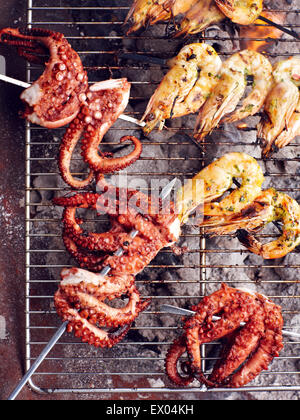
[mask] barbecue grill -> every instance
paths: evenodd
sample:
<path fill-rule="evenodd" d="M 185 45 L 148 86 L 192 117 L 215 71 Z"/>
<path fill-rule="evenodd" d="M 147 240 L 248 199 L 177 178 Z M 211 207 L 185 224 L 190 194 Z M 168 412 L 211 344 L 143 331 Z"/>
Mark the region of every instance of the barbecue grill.
<path fill-rule="evenodd" d="M 297 250 L 282 260 L 264 261 L 245 250 L 234 237 L 206 238 L 204 231 L 192 226 L 185 226 L 179 244 L 188 246 L 189 252 L 181 257 L 174 256 L 170 250 L 164 250 L 137 278 L 137 286 L 145 297 L 152 297 L 152 304 L 137 320 L 125 340 L 112 349 L 94 349 L 68 334 L 64 335 L 31 379 L 30 384 L 35 391 L 56 393 L 75 392 L 120 395 L 126 399 L 136 393 L 140 398 L 158 398 L 162 395 L 170 395 L 177 399 L 186 398 L 188 394 L 200 396 L 205 390 L 196 382 L 184 389 L 173 387 L 164 373 L 164 360 L 166 352 L 181 327 L 181 318 L 161 313 L 160 305 L 166 303 L 187 308 L 196 303 L 205 295 L 219 288 L 221 280 L 232 286 L 257 287 L 258 292 L 267 294 L 275 303 L 282 305 L 286 330 L 300 332 L 300 301 L 299 254 Z M 239 50 L 241 39 L 233 26 L 230 31 L 213 28 L 193 37 L 176 39 L 166 36 L 169 29 L 165 23 L 160 23 L 138 34 L 126 36 L 123 24 L 132 0 L 75 1 L 57 0 L 28 0 L 28 25 L 63 32 L 82 59 L 91 83 L 111 77 L 127 77 L 132 84 L 130 104 L 126 112 L 137 119 L 141 117 L 147 102 L 166 70 L 163 66 L 127 60 L 125 54 L 148 55 L 166 59 L 174 56 L 184 44 L 203 39 L 217 48 L 222 59 Z M 74 265 L 63 245 L 61 238 L 61 209 L 53 208 L 51 201 L 54 195 L 63 195 L 71 191 L 60 179 L 56 160 L 63 129 L 49 130 L 26 123 L 26 364 L 27 370 L 60 325 L 53 303 L 53 295 L 57 288 L 61 268 Z M 182 181 L 195 175 L 207 163 L 229 151 L 244 151 L 257 158 L 265 170 L 266 178 L 265 187 L 273 186 L 300 200 L 299 185 L 300 169 L 299 144 L 296 140 L 265 163 L 260 158 L 260 149 L 256 141 L 256 116 L 246 120 L 247 126 L 232 125 L 221 127 L 205 140 L 201 150 L 190 138 L 195 116 L 189 116 L 166 123 L 168 127 L 161 133 L 155 131 L 147 138 L 143 138 L 139 128 L 128 122 L 118 121 L 106 137 L 104 147 L 110 150 L 118 147 L 118 140 L 124 134 L 136 134 L 143 139 L 144 149 L 141 159 L 126 171 L 129 183 L 138 176 L 148 181 L 150 189 L 158 189 L 159 182 L 177 177 Z M 275 359 L 269 371 L 263 373 L 248 386 L 238 390 L 214 389 L 208 393 L 229 393 L 273 391 L 291 392 L 300 391 L 300 341 L 284 338 L 285 347 L 279 358 Z M 285 34 L 271 46 L 267 55 L 273 63 L 292 54 L 300 55 L 299 42 Z M 202 347 L 203 370 L 208 372 L 218 355 L 218 342 Z M 286 27 L 300 31 L 297 21 L 300 10 L 282 1 L 279 12 L 292 10 L 287 14 Z M 27 65 L 27 83 L 34 81 L 42 69 L 33 65 Z M 85 213 L 86 226 L 101 226 L 106 220 Z M 279 234 L 273 225 L 258 236 L 268 239 Z M 75 174 L 82 174 L 81 157 L 75 154 L 73 162 Z"/>

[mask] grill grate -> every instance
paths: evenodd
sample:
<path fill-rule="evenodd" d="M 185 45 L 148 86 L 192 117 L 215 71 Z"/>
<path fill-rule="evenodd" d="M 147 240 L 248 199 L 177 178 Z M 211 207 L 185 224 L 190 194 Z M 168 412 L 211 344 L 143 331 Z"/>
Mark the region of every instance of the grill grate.
<path fill-rule="evenodd" d="M 198 393 L 203 391 L 195 384 L 186 389 L 172 388 L 164 373 L 164 355 L 178 332 L 179 319 L 159 312 L 159 304 L 166 303 L 186 307 L 198 302 L 200 298 L 218 288 L 222 279 L 234 286 L 259 283 L 258 290 L 283 306 L 285 328 L 294 331 L 300 328 L 299 258 L 296 250 L 288 260 L 264 262 L 241 249 L 239 243 L 229 235 L 216 240 L 207 240 L 203 232 L 187 225 L 183 231 L 181 242 L 191 250 L 182 258 L 178 259 L 165 249 L 137 279 L 137 285 L 145 297 L 152 297 L 153 302 L 149 309 L 141 315 L 125 340 L 111 350 L 96 350 L 68 335 L 63 336 L 31 380 L 31 386 L 38 392 L 84 392 L 124 394 L 147 393 L 148 397 L 160 393 L 173 393 L 184 398 L 187 392 Z M 161 79 L 164 69 L 135 63 L 128 65 L 125 60 L 118 61 L 116 52 L 120 50 L 153 55 L 165 58 L 173 56 L 186 40 L 167 39 L 164 35 L 165 24 L 159 24 L 137 36 L 124 37 L 122 25 L 131 3 L 127 0 L 81 1 L 59 1 L 28 0 L 28 25 L 62 31 L 80 55 L 89 74 L 90 83 L 111 77 L 127 77 L 132 83 L 129 114 L 137 118 L 141 116 L 147 100 Z M 51 205 L 52 194 L 63 195 L 69 191 L 59 178 L 56 161 L 59 144 L 64 130 L 48 130 L 27 124 L 26 129 L 26 360 L 28 369 L 60 324 L 53 305 L 53 296 L 59 282 L 59 270 L 73 264 L 62 244 L 60 215 Z M 175 176 L 182 180 L 195 175 L 207 160 L 230 151 L 247 151 L 266 167 L 266 186 L 273 186 L 299 199 L 299 183 L 300 169 L 299 144 L 295 140 L 282 152 L 265 163 L 259 158 L 260 150 L 256 143 L 255 123 L 251 121 L 247 131 L 226 127 L 215 131 L 214 140 L 205 140 L 206 153 L 202 152 L 187 138 L 190 128 L 179 119 L 172 121 L 166 135 L 154 132 L 148 139 L 144 139 L 144 150 L 141 160 L 128 169 L 127 175 L 129 180 L 136 176 L 154 180 L 171 179 Z M 274 361 L 270 370 L 261 374 L 250 386 L 244 387 L 241 391 L 300 391 L 300 342 L 285 340 L 285 347 L 279 358 Z M 273 60 L 300 53 L 299 42 L 284 35 L 268 55 Z M 130 123 L 119 122 L 111 129 L 105 144 L 108 148 L 115 147 L 123 133 L 137 131 Z M 207 31 L 205 38 L 208 42 L 236 45 L 240 39 L 236 35 L 232 38 L 224 32 L 222 37 L 211 36 L 211 31 Z M 207 370 L 216 357 L 216 343 L 202 348 L 203 366 Z M 27 82 L 33 82 L 41 70 L 35 66 L 27 65 Z M 295 28 L 299 10 L 293 10 L 287 16 L 287 27 Z M 234 52 L 225 49 L 219 52 L 222 59 Z M 263 239 L 275 236 L 275 230 L 260 235 Z M 89 214 L 85 223 L 92 225 L 97 221 Z M 74 158 L 73 163 L 78 164 L 81 158 Z M 221 392 L 226 390 L 220 389 L 209 392 Z M 201 38 L 193 37 L 189 41 Z"/>

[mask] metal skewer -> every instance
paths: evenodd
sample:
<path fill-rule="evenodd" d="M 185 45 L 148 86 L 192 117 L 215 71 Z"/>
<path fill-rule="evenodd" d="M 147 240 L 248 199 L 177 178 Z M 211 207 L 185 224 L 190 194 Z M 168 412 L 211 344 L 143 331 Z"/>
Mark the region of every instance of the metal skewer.
<path fill-rule="evenodd" d="M 20 382 L 8 398 L 8 400 L 14 400 L 22 389 L 44 360 L 48 354 L 58 341 L 65 332 L 69 321 L 65 321 L 57 331 L 48 343 L 39 356 L 24 376 Z M 165 187 L 164 187 L 159 197 L 163 200 L 169 196 L 177 181 L 177 178 L 175 178 Z M 105 266 L 100 273 L 103 276 L 107 275 L 111 270 L 111 266 Z M 124 250 L 121 246 L 114 254 L 114 255 L 118 257 L 123 256 Z M 134 229 L 130 234 L 131 238 L 134 239 L 138 235 L 139 231 Z"/>
<path fill-rule="evenodd" d="M 298 40 L 300 40 L 300 38 L 299 34 L 292 30 L 288 29 L 282 25 L 274 22 L 267 18 L 263 16 L 259 16 L 259 18 L 258 19 L 272 26 L 293 37 Z"/>
<path fill-rule="evenodd" d="M 181 316 L 193 316 L 197 313 L 196 312 L 189 310 L 188 310 L 171 305 L 170 305 L 165 304 L 160 306 L 160 310 L 163 312 Z M 297 333 L 289 331 L 282 330 L 282 334 L 286 336 L 294 338 L 299 338 L 300 340 L 300 333 Z M 214 316 L 212 318 L 213 321 L 217 321 L 220 320 L 220 317 Z M 243 322 L 239 325 L 243 326 L 246 324 Z"/>
<path fill-rule="evenodd" d="M 7 76 L 0 73 L 0 80 L 4 81 L 5 82 L 19 86 L 23 88 L 28 88 L 31 86 L 30 84 Z M 120 119 L 133 123 L 141 127 L 143 127 L 146 125 L 145 122 L 141 122 L 137 119 L 133 117 L 123 114 L 119 116 Z"/>

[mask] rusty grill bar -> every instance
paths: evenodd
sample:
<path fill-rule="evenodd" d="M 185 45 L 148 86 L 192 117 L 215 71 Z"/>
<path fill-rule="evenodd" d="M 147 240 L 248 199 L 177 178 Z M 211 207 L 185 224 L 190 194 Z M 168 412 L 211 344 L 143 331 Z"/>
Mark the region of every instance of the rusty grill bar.
<path fill-rule="evenodd" d="M 288 268 L 285 260 L 279 263 L 240 258 L 250 254 L 236 243 L 231 236 L 225 236 L 216 244 L 206 238 L 203 231 L 187 226 L 182 232 L 182 241 L 191 249 L 183 259 L 174 258 L 169 250 L 164 250 L 137 279 L 137 284 L 144 296 L 152 297 L 153 302 L 149 309 L 139 317 L 127 338 L 111 350 L 94 349 L 69 335 L 64 335 L 29 383 L 37 392 L 55 392 L 109 393 L 126 395 L 146 393 L 151 396 L 176 394 L 176 398 L 184 398 L 187 392 L 196 394 L 204 391 L 196 383 L 185 389 L 179 389 L 171 386 L 164 372 L 164 358 L 168 347 L 176 336 L 181 320 L 159 312 L 159 304 L 166 303 L 186 307 L 196 303 L 207 293 L 217 289 L 225 274 L 230 280 L 226 283 L 243 284 L 258 281 L 262 294 L 265 287 L 275 286 L 269 297 L 282 305 L 286 329 L 295 331 L 300 328 L 300 263 L 297 258 L 288 264 L 289 274 L 285 279 L 284 270 Z M 64 130 L 47 130 L 26 123 L 26 362 L 29 367 L 60 324 L 53 303 L 53 295 L 59 282 L 59 270 L 72 264 L 61 240 L 61 218 L 53 216 L 52 194 L 62 195 L 70 191 L 62 182 L 58 183 L 59 176 L 56 161 L 59 144 Z M 118 51 L 126 49 L 137 54 L 149 54 L 163 58 L 171 57 L 178 46 L 188 43 L 189 39 L 169 40 L 164 35 L 164 24 L 158 24 L 154 36 L 149 29 L 138 36 L 134 34 L 128 38 L 122 26 L 132 0 L 104 1 L 28 0 L 28 26 L 43 27 L 63 32 L 82 58 L 91 83 L 111 77 L 128 77 L 132 85 L 129 114 L 137 118 L 141 117 L 144 108 L 140 105 L 147 100 L 161 79 L 152 77 L 148 67 L 141 64 L 116 60 Z M 183 179 L 195 175 L 206 162 L 206 154 L 187 138 L 190 128 L 181 125 L 180 135 L 158 140 L 156 132 L 144 141 L 144 151 L 139 166 L 134 165 L 126 172 L 130 179 L 136 175 L 144 177 L 170 180 L 175 176 Z M 235 391 L 300 391 L 300 342 L 285 339 L 285 347 L 279 358 L 274 361 L 270 370 L 261 374 L 264 380 L 256 379 L 251 385 Z M 292 178 L 297 185 L 300 174 L 299 142 L 293 141 L 286 149 L 287 155 L 274 156 L 267 164 L 266 174 L 267 182 L 299 199 L 300 188 L 285 182 Z M 222 128 L 215 131 L 214 147 L 218 149 L 218 156 L 230 151 L 244 151 L 245 147 L 262 164 L 255 138 L 255 124 L 250 124 L 247 131 L 235 131 L 241 137 L 234 143 Z M 299 42 L 285 34 L 278 42 L 284 51 L 266 54 L 273 60 L 300 53 Z M 126 122 L 121 127 L 117 124 L 110 130 L 111 135 L 104 145 L 110 148 L 117 146 L 122 131 L 137 132 L 137 128 Z M 202 347 L 203 368 L 208 369 L 215 358 L 211 350 L 214 345 Z M 205 41 L 212 42 L 241 41 L 239 37 L 212 37 L 206 30 Z M 27 81 L 32 82 L 40 71 L 36 66 L 27 65 Z M 300 10 L 292 10 L 287 16 L 287 27 L 297 30 L 300 26 L 288 17 L 298 15 Z M 261 238 L 276 237 L 276 231 L 263 232 Z M 205 140 L 203 145 L 208 154 L 212 145 L 210 140 Z M 155 50 L 151 44 L 161 39 L 161 50 Z M 167 131 L 175 135 L 178 129 L 175 122 Z M 224 59 L 233 51 L 222 51 L 219 56 Z M 92 224 L 97 220 L 89 215 L 85 223 Z M 217 389 L 208 392 L 232 392 L 232 390 Z M 287 168 L 285 174 L 276 169 L 283 165 Z M 179 149 L 187 151 L 182 155 L 174 156 Z M 150 68 L 157 74 L 159 67 L 154 65 Z M 214 261 L 221 255 L 223 259 L 221 264 Z M 191 42 L 201 38 L 193 36 Z M 236 263 L 231 259 L 233 255 L 237 258 Z M 245 279 L 245 269 L 250 276 Z M 292 319 L 299 321 L 291 324 Z"/>

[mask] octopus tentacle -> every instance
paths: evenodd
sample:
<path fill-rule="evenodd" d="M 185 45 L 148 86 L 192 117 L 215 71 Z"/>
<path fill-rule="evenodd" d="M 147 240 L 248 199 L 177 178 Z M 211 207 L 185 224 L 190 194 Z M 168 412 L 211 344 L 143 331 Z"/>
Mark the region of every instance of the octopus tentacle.
<path fill-rule="evenodd" d="M 116 322 L 120 326 L 133 322 L 139 313 L 147 306 L 149 302 L 142 302 L 139 293 L 135 287 L 136 286 L 131 286 L 126 292 L 129 298 L 128 304 L 122 308 L 113 308 L 103 302 L 103 298 L 96 297 L 90 294 L 85 290 L 80 287 L 65 286 L 61 286 L 61 292 L 68 297 L 68 301 L 77 307 L 78 306 L 85 311 L 86 316 L 88 316 L 91 323 L 95 324 L 104 325 L 108 327 L 115 326 Z"/>
<path fill-rule="evenodd" d="M 84 159 L 95 172 L 106 173 L 110 173 L 124 168 L 135 162 L 139 157 L 142 151 L 142 146 L 138 139 L 129 136 L 121 139 L 121 143 L 129 139 L 135 144 L 135 150 L 126 157 L 111 159 L 106 158 L 98 153 L 98 148 L 104 136 L 110 128 L 124 111 L 128 103 L 131 86 L 126 79 L 116 79 L 97 83 L 91 87 L 87 95 L 87 105 L 82 108 L 82 112 L 84 116 L 84 120 L 86 124 L 84 134 L 82 141 L 82 152 Z"/>
<path fill-rule="evenodd" d="M 113 216 L 121 215 L 125 217 L 122 223 L 132 226 L 133 218 L 139 214 L 143 215 L 163 228 L 165 224 L 173 220 L 176 215 L 175 212 L 174 205 L 170 204 L 170 208 L 168 213 L 160 215 L 153 213 L 152 204 L 146 196 L 140 192 L 123 188 L 119 189 L 103 182 L 103 188 L 101 193 L 78 193 L 74 195 L 66 197 L 57 197 L 52 201 L 57 205 L 67 207 L 90 208 L 98 211 L 98 213 L 106 213 Z"/>
<path fill-rule="evenodd" d="M 89 174 L 85 180 L 80 180 L 74 177 L 71 173 L 70 169 L 71 163 L 71 159 L 76 146 L 80 139 L 84 130 L 84 125 L 79 118 L 75 118 L 71 123 L 67 129 L 60 146 L 59 160 L 58 163 L 60 172 L 63 179 L 66 183 L 72 187 L 77 189 L 84 188 L 90 184 L 94 177 L 94 171 L 90 170 Z"/>
<path fill-rule="evenodd" d="M 67 234 L 63 231 L 63 241 L 66 249 L 70 254 L 78 263 L 81 268 L 85 268 L 94 272 L 100 272 L 105 266 L 110 266 L 113 274 L 131 274 L 135 275 L 142 271 L 144 267 L 148 265 L 160 250 L 158 248 L 145 246 L 144 242 L 139 238 L 135 238 L 134 243 L 138 243 L 139 246 L 136 245 L 130 248 L 130 255 L 126 255 L 121 257 L 110 255 L 104 252 L 94 252 L 86 250 L 79 245 Z M 125 248 L 124 243 L 119 246 Z"/>
<path fill-rule="evenodd" d="M 101 270 L 104 266 L 110 266 L 113 273 L 126 273 L 135 275 L 143 270 L 155 257 L 161 249 L 176 242 L 180 234 L 180 224 L 175 212 L 159 217 L 153 217 L 148 214 L 139 214 L 137 207 L 132 207 L 131 198 L 137 193 L 132 190 L 118 190 L 116 194 L 108 188 L 104 194 L 87 193 L 77 194 L 70 197 L 60 197 L 54 199 L 54 204 L 65 207 L 63 215 L 64 230 L 63 237 L 66 248 L 78 262 L 82 268 L 87 268 L 93 271 Z M 94 209 L 101 213 L 105 211 L 110 217 L 112 228 L 106 233 L 84 232 L 80 225 L 82 221 L 76 218 L 76 208 Z M 126 206 L 121 208 L 120 198 L 125 191 L 125 202 Z M 111 255 L 120 248 L 124 250 L 123 256 Z M 149 204 L 145 197 L 140 196 L 142 202 Z M 131 231 L 139 231 L 137 235 L 132 236 Z"/>
<path fill-rule="evenodd" d="M 142 246 L 138 251 L 134 251 L 134 255 L 124 255 L 120 257 L 115 258 L 114 256 L 107 256 L 103 262 L 103 267 L 107 265 L 111 267 L 113 273 L 117 272 L 124 273 L 134 274 L 135 275 L 141 272 L 153 260 L 160 250 L 156 248 L 151 249 L 150 247 L 146 247 Z M 138 252 L 141 251 L 142 253 Z"/>
<path fill-rule="evenodd" d="M 29 62 L 33 64 L 41 65 L 45 65 L 46 63 L 46 59 L 45 54 L 42 49 L 41 49 L 37 46 L 32 47 L 32 46 L 25 47 L 21 46 L 23 47 L 18 47 L 17 50 L 19 56 L 25 59 Z"/>
<path fill-rule="evenodd" d="M 126 274 L 122 275 L 104 276 L 99 273 L 91 273 L 85 270 L 74 267 L 69 269 L 66 268 L 62 270 L 61 275 L 62 281 L 66 284 L 71 283 L 75 289 L 76 286 L 79 291 L 91 294 L 97 298 L 107 299 L 112 300 L 121 297 L 130 288 L 134 285 L 134 277 Z"/>
<path fill-rule="evenodd" d="M 116 232 L 115 229 L 109 231 L 104 233 L 98 233 L 90 232 L 85 235 L 82 228 L 80 227 L 78 219 L 76 219 L 76 208 L 69 208 L 65 208 L 63 215 L 63 220 L 65 233 L 71 238 L 80 246 L 90 251 L 96 251 L 115 252 L 119 247 L 122 242 L 124 247 L 128 247 L 128 245 L 134 240 L 130 236 L 125 230 Z"/>
<path fill-rule="evenodd" d="M 196 315 L 185 323 L 185 328 L 190 329 L 196 327 L 200 325 L 205 321 L 206 317 L 210 317 L 210 321 L 213 315 L 218 313 L 231 302 L 235 294 L 234 288 L 232 294 L 229 291 L 230 288 L 224 283 L 222 283 L 220 290 L 216 291 L 212 295 L 204 297 L 200 303 L 192 308 L 196 313 Z"/>
<path fill-rule="evenodd" d="M 197 307 L 197 314 L 185 324 L 185 328 L 187 336 L 187 347 L 190 359 L 192 364 L 192 368 L 198 376 L 199 373 L 203 381 L 200 348 L 201 344 L 207 343 L 232 333 L 235 329 L 239 327 L 240 323 L 248 320 L 250 316 L 247 311 L 243 310 L 244 303 L 243 300 L 247 301 L 247 306 L 253 311 L 254 298 L 247 294 L 240 293 L 235 289 L 230 290 L 227 285 L 223 284 L 221 290 L 210 296 L 203 299 Z M 225 311 L 224 316 L 219 320 L 213 323 L 212 316 L 218 314 L 220 310 Z"/>
<path fill-rule="evenodd" d="M 166 356 L 165 366 L 166 372 L 170 380 L 178 386 L 187 386 L 195 379 L 191 371 L 189 371 L 187 376 L 183 376 L 178 370 L 178 363 L 182 355 L 187 351 L 186 344 L 186 336 L 184 335 L 175 340 L 172 345 L 169 349 Z"/>
<path fill-rule="evenodd" d="M 128 209 L 128 212 L 119 216 L 118 221 L 123 225 L 128 227 L 132 227 L 140 232 L 146 238 L 150 241 L 157 241 L 162 236 L 161 234 L 163 233 L 170 236 L 170 243 L 172 240 L 171 235 L 167 228 L 165 228 L 162 226 L 154 224 L 152 220 L 148 220 L 140 214 L 134 209 Z"/>
<path fill-rule="evenodd" d="M 128 103 L 130 90 L 130 85 L 126 79 L 117 79 L 97 83 L 91 86 L 83 97 L 83 104 L 80 112 L 78 116 L 66 131 L 60 147 L 59 164 L 60 171 L 65 182 L 74 188 L 84 188 L 91 182 L 94 173 L 111 173 L 124 168 L 134 163 L 140 156 L 142 152 L 142 144 L 138 139 L 132 136 L 126 136 L 121 138 L 120 143 L 130 140 L 135 146 L 134 150 L 126 156 L 117 158 L 112 158 L 108 157 L 109 154 L 101 153 L 98 149 L 101 142 L 106 133 L 124 111 Z M 71 158 L 77 143 L 81 140 L 82 157 L 90 168 L 90 175 L 84 180 L 80 181 L 71 176 L 70 169 Z"/>
<path fill-rule="evenodd" d="M 245 362 L 248 357 L 257 347 L 260 339 L 264 333 L 264 323 L 257 317 L 250 320 L 243 329 L 241 329 L 232 341 L 231 346 L 225 357 L 221 361 L 214 369 L 209 378 L 210 381 L 217 384 L 223 384 L 230 375 L 241 366 L 241 364 Z"/>
<path fill-rule="evenodd" d="M 92 86 L 87 94 L 88 103 L 87 106 L 83 107 L 82 112 L 85 116 L 86 127 L 82 141 L 82 152 L 84 159 L 95 172 L 106 173 L 111 173 L 125 168 L 135 162 L 140 156 L 142 152 L 142 146 L 139 140 L 132 136 L 126 136 L 121 139 L 121 143 L 127 140 L 132 141 L 135 146 L 135 150 L 127 156 L 123 157 L 110 159 L 98 154 L 98 148 L 104 136 L 110 128 L 124 111 L 129 101 L 130 89 L 130 85 L 126 79 L 117 79 L 97 83 Z"/>
<path fill-rule="evenodd" d="M 282 336 L 283 320 L 281 313 L 281 308 L 260 295 L 259 296 L 264 307 L 265 316 L 264 321 L 265 331 L 259 342 L 257 349 L 249 360 L 244 364 L 240 370 L 231 377 L 229 385 L 233 387 L 240 387 L 245 385 L 255 377 L 263 370 L 268 370 L 269 365 L 275 357 L 278 357 L 280 352 L 283 348 L 283 338 Z"/>
<path fill-rule="evenodd" d="M 135 146 L 133 151 L 127 155 L 123 157 L 113 158 L 107 158 L 98 154 L 98 147 L 101 140 L 99 142 L 99 137 L 97 132 L 93 132 L 92 138 L 86 136 L 82 144 L 88 143 L 89 145 L 87 148 L 83 145 L 83 154 L 85 159 L 89 164 L 94 171 L 104 173 L 110 173 L 118 171 L 123 169 L 133 164 L 140 156 L 142 152 L 142 144 L 136 137 L 132 136 L 125 136 L 120 139 L 120 143 L 123 143 L 128 140 L 132 142 Z"/>
<path fill-rule="evenodd" d="M 98 255 L 90 253 L 83 249 L 81 249 L 63 230 L 62 238 L 66 249 L 73 258 L 77 261 L 81 268 L 86 268 L 90 270 L 95 272 L 99 272 L 103 266 L 103 262 L 105 258 L 105 255 Z"/>
<path fill-rule="evenodd" d="M 282 333 L 283 321 L 280 307 L 276 305 L 267 298 L 259 294 L 232 288 L 223 284 L 220 290 L 205 298 L 196 306 L 192 308 L 197 314 L 186 321 L 184 325 L 185 334 L 181 339 L 182 349 L 175 345 L 171 352 L 174 356 L 167 368 L 167 372 L 171 372 L 169 376 L 175 384 L 180 383 L 180 376 L 178 379 L 174 363 L 175 357 L 184 351 L 184 344 L 187 350 L 190 363 L 189 367 L 198 380 L 210 387 L 224 386 L 229 387 L 238 387 L 243 386 L 254 379 L 263 369 L 267 369 L 273 358 L 278 356 L 283 347 L 282 340 Z M 211 374 L 207 379 L 202 370 L 200 348 L 203 343 L 207 343 L 223 337 L 227 338 L 227 344 L 222 348 L 220 359 L 215 365 Z M 212 317 L 218 315 L 217 321 Z"/>
<path fill-rule="evenodd" d="M 50 54 L 50 58 L 45 66 L 45 70 L 38 80 L 36 81 L 20 95 L 26 107 L 24 117 L 33 123 L 38 124 L 47 128 L 57 128 L 68 124 L 76 117 L 80 110 L 81 104 L 81 97 L 86 91 L 88 87 L 88 79 L 78 54 L 72 49 L 70 45 L 61 33 L 59 33 L 37 28 L 24 30 L 9 28 L 5 28 L 0 31 L 0 42 L 6 44 L 16 46 L 21 55 L 32 61 L 39 62 L 38 55 L 46 51 Z M 40 59 L 41 63 L 45 59 Z"/>
<path fill-rule="evenodd" d="M 142 300 L 134 284 L 133 277 L 128 275 L 116 277 L 97 275 L 86 271 L 73 268 L 70 270 L 63 270 L 62 275 L 62 280 L 54 299 L 56 308 L 59 315 L 65 320 L 69 321 L 68 327 L 68 331 L 74 330 L 76 336 L 82 338 L 82 341 L 102 347 L 111 347 L 122 338 L 139 313 L 145 309 L 149 304 L 149 300 Z M 124 294 L 128 296 L 129 300 L 128 304 L 122 308 L 114 308 L 103 302 L 111 292 L 109 299 L 117 298 Z M 112 327 L 121 333 L 115 335 L 102 329 Z"/>
<path fill-rule="evenodd" d="M 88 322 L 85 318 L 80 316 L 80 313 L 76 309 L 70 308 L 65 298 L 59 290 L 55 296 L 55 302 L 58 314 L 64 321 L 68 321 L 67 332 L 74 332 L 75 336 L 82 339 L 80 340 L 96 347 L 106 347 L 110 348 L 112 347 L 122 340 L 127 333 L 131 326 L 131 324 L 118 328 L 116 332 L 115 329 L 111 331 L 106 331 Z"/>
<path fill-rule="evenodd" d="M 251 359 L 247 361 L 243 367 L 234 375 L 233 375 L 228 384 L 228 386 L 235 387 L 239 387 L 243 386 L 247 383 L 252 380 L 263 370 L 268 370 L 269 365 L 273 359 L 277 354 L 272 352 L 272 347 L 274 346 L 275 342 L 272 332 L 267 331 L 264 339 L 261 340 L 257 349 L 254 353 Z"/>
<path fill-rule="evenodd" d="M 37 37 L 48 37 L 53 36 L 53 32 L 36 28 L 26 29 L 25 30 L 19 29 L 5 28 L 0 31 L 0 42 L 8 45 L 17 47 L 18 54 L 26 58 L 28 57 L 30 62 L 34 63 L 45 64 L 45 59 L 41 56 L 45 56 L 49 55 L 48 48 L 44 45 L 41 44 L 33 38 Z"/>
<path fill-rule="evenodd" d="M 66 207 L 89 208 L 96 208 L 97 200 L 99 199 L 100 195 L 91 193 L 80 193 L 82 194 L 77 194 L 67 197 L 57 197 L 53 199 L 53 203 L 56 205 Z"/>

